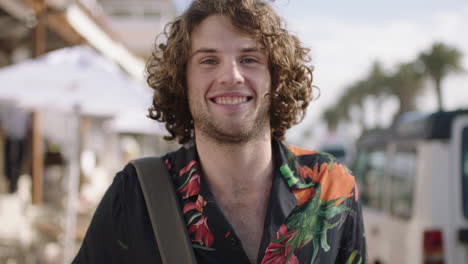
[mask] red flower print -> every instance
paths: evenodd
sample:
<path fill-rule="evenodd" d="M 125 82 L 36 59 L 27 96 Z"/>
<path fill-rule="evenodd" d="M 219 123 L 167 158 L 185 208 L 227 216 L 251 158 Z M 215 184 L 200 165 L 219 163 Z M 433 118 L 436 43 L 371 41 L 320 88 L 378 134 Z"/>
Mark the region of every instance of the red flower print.
<path fill-rule="evenodd" d="M 168 159 L 165 159 L 164 161 L 167 168 L 169 171 L 172 167 L 172 166 Z"/>
<path fill-rule="evenodd" d="M 183 209 L 183 214 L 186 214 L 188 211 L 193 210 L 198 210 L 196 211 L 201 212 L 203 211 L 203 207 L 206 205 L 206 201 L 204 199 L 201 195 L 199 195 L 196 202 L 192 202 L 185 204 L 185 205 Z"/>
<path fill-rule="evenodd" d="M 187 172 L 194 166 L 198 166 L 197 162 L 194 160 L 193 160 L 187 164 L 184 168 L 180 170 L 179 175 L 180 176 L 181 176 Z"/>
<path fill-rule="evenodd" d="M 209 248 L 213 243 L 214 241 L 214 237 L 207 225 L 206 220 L 207 220 L 206 216 L 201 216 L 198 222 L 189 227 L 189 233 L 195 233 L 194 238 L 194 242 L 198 242 L 199 244 Z"/>
<path fill-rule="evenodd" d="M 179 190 L 179 193 L 184 193 L 186 194 L 182 197 L 185 199 L 191 196 L 194 196 L 199 194 L 200 190 L 200 176 L 198 173 L 194 173 L 190 178 L 188 182 L 183 188 Z"/>
<path fill-rule="evenodd" d="M 290 247 L 292 246 L 286 244 L 298 233 L 297 231 L 293 232 L 288 231 L 286 225 L 282 225 L 279 230 L 274 240 L 270 243 L 265 252 L 265 255 L 261 263 L 264 264 L 299 264 L 299 260 L 293 253 L 288 260 L 288 256 L 290 253 Z"/>

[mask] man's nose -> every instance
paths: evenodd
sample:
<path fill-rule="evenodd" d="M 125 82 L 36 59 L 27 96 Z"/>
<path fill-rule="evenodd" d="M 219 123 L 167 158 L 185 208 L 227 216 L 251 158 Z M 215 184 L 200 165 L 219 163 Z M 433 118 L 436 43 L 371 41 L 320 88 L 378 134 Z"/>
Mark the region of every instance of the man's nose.
<path fill-rule="evenodd" d="M 244 82 L 244 78 L 239 64 L 235 61 L 225 63 L 222 67 L 219 77 L 219 83 L 222 85 L 231 85 L 240 84 Z"/>

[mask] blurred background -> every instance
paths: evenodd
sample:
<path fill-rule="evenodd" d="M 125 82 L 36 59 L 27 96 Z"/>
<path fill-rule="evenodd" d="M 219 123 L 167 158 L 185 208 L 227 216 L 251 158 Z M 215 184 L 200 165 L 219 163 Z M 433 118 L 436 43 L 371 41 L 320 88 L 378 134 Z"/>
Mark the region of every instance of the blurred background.
<path fill-rule="evenodd" d="M 312 0 L 276 0 L 273 5 L 285 19 L 288 26 L 311 50 L 316 99 L 311 104 L 303 122 L 289 130 L 286 139 L 288 143 L 333 154 L 352 169 L 358 181 L 365 214 L 370 263 L 468 263 L 468 43 L 468 2 L 461 0 L 426 0 L 379 2 L 372 1 L 344 2 Z M 141 156 L 160 155 L 179 147 L 162 139 L 166 132 L 163 126 L 145 117 L 151 102 L 151 91 L 145 84 L 144 66 L 153 48 L 155 36 L 161 33 L 165 24 L 183 11 L 191 1 L 179 0 L 0 0 L 0 263 L 70 263 L 80 244 L 97 204 L 116 173 L 130 160 Z"/>

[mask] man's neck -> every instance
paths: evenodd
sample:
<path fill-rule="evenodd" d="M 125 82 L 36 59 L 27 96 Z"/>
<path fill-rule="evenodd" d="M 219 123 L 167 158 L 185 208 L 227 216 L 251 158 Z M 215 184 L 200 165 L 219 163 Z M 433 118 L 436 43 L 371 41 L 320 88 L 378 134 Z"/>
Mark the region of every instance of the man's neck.
<path fill-rule="evenodd" d="M 196 140 L 197 151 L 200 159 L 201 165 L 205 178 L 209 185 L 211 190 L 217 199 L 221 198 L 219 194 L 223 194 L 222 196 L 227 199 L 236 199 L 238 195 L 254 195 L 262 192 L 259 190 L 268 190 L 271 183 L 273 171 L 272 153 L 271 136 L 267 132 L 265 135 L 248 143 L 240 145 L 233 145 L 219 144 L 201 135 L 197 135 Z"/>

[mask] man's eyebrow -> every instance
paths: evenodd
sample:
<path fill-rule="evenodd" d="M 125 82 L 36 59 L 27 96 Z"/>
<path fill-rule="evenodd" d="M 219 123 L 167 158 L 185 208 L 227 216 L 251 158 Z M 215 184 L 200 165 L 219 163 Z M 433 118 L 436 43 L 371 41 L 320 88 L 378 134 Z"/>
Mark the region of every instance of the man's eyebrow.
<path fill-rule="evenodd" d="M 213 48 L 199 48 L 192 53 L 190 57 L 192 57 L 199 53 L 214 53 L 218 52 L 218 50 Z M 262 52 L 264 51 L 256 47 L 246 47 L 248 48 L 243 48 L 239 50 L 242 52 Z"/>
<path fill-rule="evenodd" d="M 249 48 L 244 48 L 239 51 L 243 52 L 262 52 L 264 51 L 256 47 L 247 47 Z"/>
<path fill-rule="evenodd" d="M 202 48 L 198 49 L 191 54 L 190 57 L 192 57 L 199 53 L 214 53 L 219 52 L 216 49 L 212 48 Z"/>

